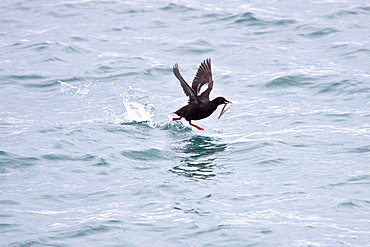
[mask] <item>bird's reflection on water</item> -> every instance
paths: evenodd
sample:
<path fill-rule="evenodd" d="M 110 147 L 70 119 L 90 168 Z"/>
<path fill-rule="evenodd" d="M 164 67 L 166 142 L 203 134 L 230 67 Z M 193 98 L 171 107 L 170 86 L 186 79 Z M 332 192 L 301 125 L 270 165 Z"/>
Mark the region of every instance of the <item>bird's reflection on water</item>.
<path fill-rule="evenodd" d="M 204 136 L 196 135 L 198 136 L 193 136 L 189 139 L 185 139 L 180 143 L 180 147 L 176 148 L 181 158 L 180 160 L 181 164 L 176 166 L 172 167 L 171 171 L 179 175 L 180 175 L 196 179 L 205 179 L 210 178 L 216 176 L 216 173 L 214 171 L 214 167 L 217 163 L 216 162 L 217 157 L 213 156 L 216 153 L 225 151 L 227 144 L 221 143 L 219 139 Z"/>

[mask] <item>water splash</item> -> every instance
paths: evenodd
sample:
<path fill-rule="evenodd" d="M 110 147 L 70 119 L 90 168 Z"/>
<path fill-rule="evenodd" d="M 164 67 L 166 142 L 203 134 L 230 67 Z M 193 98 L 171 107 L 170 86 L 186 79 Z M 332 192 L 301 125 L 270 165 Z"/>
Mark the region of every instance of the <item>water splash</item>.
<path fill-rule="evenodd" d="M 152 127 L 154 126 L 153 115 L 154 105 L 150 103 L 150 94 L 148 91 L 138 88 L 134 88 L 130 87 L 121 95 L 123 104 L 125 109 L 124 118 L 124 123 L 141 122 L 146 122 Z"/>
<path fill-rule="evenodd" d="M 87 84 L 82 84 L 77 87 L 62 81 L 58 81 L 61 85 L 61 91 L 66 93 L 68 94 L 79 95 L 83 97 L 83 96 L 88 94 L 90 90 L 89 88 L 91 84 L 91 81 L 90 83 L 86 85 Z"/>
<path fill-rule="evenodd" d="M 82 108 L 86 113 L 86 109 L 90 109 L 94 114 L 93 118 L 111 122 L 118 124 L 144 123 L 149 125 L 151 127 L 155 127 L 154 114 L 155 107 L 152 103 L 154 100 L 149 92 L 140 88 L 134 88 L 130 87 L 121 94 L 116 95 L 116 97 L 112 97 L 112 84 L 108 84 L 108 88 L 106 83 L 91 83 L 93 82 L 77 85 L 75 86 L 63 81 L 58 81 L 61 85 L 61 91 L 78 99 L 82 105 L 77 106 L 77 109 Z"/>

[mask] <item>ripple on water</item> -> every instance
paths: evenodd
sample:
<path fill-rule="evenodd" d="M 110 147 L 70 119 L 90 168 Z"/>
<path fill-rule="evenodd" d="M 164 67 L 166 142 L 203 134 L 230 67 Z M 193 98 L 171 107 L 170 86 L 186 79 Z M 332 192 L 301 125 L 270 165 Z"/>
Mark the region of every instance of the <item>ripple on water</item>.
<path fill-rule="evenodd" d="M 338 29 L 329 27 L 325 28 L 315 28 L 310 26 L 306 26 L 304 27 L 300 27 L 301 32 L 300 33 L 299 35 L 302 37 L 310 39 L 314 39 L 323 38 L 336 33 L 341 32 Z"/>
<path fill-rule="evenodd" d="M 14 169 L 22 169 L 39 164 L 42 161 L 38 158 L 29 156 L 23 156 L 8 152 L 2 151 L 0 151 L 0 173 L 7 173 Z"/>
<path fill-rule="evenodd" d="M 139 161 L 145 161 L 162 160 L 166 160 L 170 158 L 161 150 L 152 148 L 151 149 L 147 149 L 138 151 L 134 150 L 128 151 L 130 150 L 121 151 L 120 154 L 132 160 Z"/>
<path fill-rule="evenodd" d="M 278 28 L 293 25 L 297 23 L 295 19 L 283 18 L 265 19 L 261 17 L 257 17 L 255 13 L 249 12 L 244 13 L 237 14 L 225 13 L 219 13 L 205 14 L 200 17 L 208 20 L 203 23 L 208 24 L 215 24 L 222 25 L 222 23 L 230 27 L 235 28 L 254 27 L 257 29 L 261 30 L 261 28 L 271 28 L 271 32 L 277 31 L 272 28 Z"/>
<path fill-rule="evenodd" d="M 364 83 L 355 79 L 348 79 L 332 81 L 332 79 L 329 81 L 325 81 L 319 84 L 312 86 L 313 87 L 311 88 L 316 90 L 318 95 L 322 94 L 341 95 L 350 95 L 362 92 L 366 93 L 370 91 L 370 88 Z"/>
<path fill-rule="evenodd" d="M 306 86 L 311 85 L 313 80 L 315 80 L 315 78 L 310 77 L 303 75 L 296 75 L 292 76 L 280 76 L 269 81 L 265 86 L 268 88 L 272 89 L 276 89 L 290 87 L 302 87 Z"/>
<path fill-rule="evenodd" d="M 66 154 L 48 154 L 40 156 L 42 159 L 54 161 L 92 161 L 96 159 L 97 157 L 93 155 L 89 154 L 78 155 Z"/>
<path fill-rule="evenodd" d="M 205 136 L 199 135 L 195 135 L 182 140 L 173 148 L 179 156 L 179 163 L 171 168 L 170 171 L 181 176 L 183 176 L 194 179 L 208 179 L 217 176 L 218 161 L 217 154 L 225 151 L 227 147 L 227 143 L 222 143 L 221 139 Z"/>
<path fill-rule="evenodd" d="M 215 49 L 213 45 L 209 42 L 203 39 L 198 39 L 198 40 L 187 42 L 177 47 L 175 50 L 183 54 L 191 53 L 204 54 L 212 52 Z"/>
<path fill-rule="evenodd" d="M 233 16 L 234 19 L 233 23 L 239 25 L 264 25 L 265 23 L 256 17 L 253 13 L 249 12 L 245 12 L 247 13 L 244 13 Z"/>
<path fill-rule="evenodd" d="M 181 5 L 173 3 L 171 3 L 166 6 L 162 8 L 161 9 L 161 10 L 166 11 L 171 13 L 176 12 L 190 12 L 197 11 L 197 9 L 185 6 L 186 5 Z"/>

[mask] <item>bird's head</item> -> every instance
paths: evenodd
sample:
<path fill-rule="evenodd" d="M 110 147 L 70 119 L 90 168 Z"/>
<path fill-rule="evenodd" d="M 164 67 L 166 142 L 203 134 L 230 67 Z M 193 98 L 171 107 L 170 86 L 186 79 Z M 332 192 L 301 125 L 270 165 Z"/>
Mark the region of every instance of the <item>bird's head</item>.
<path fill-rule="evenodd" d="M 227 110 L 232 104 L 233 103 L 227 100 L 223 97 L 218 97 L 212 100 L 217 106 L 223 104 L 225 104 L 221 111 L 219 116 L 218 119 L 222 118 L 221 117 Z"/>
<path fill-rule="evenodd" d="M 227 100 L 223 97 L 218 97 L 212 100 L 215 104 L 216 103 L 217 106 L 222 104 L 226 104 L 231 103 L 231 102 Z"/>

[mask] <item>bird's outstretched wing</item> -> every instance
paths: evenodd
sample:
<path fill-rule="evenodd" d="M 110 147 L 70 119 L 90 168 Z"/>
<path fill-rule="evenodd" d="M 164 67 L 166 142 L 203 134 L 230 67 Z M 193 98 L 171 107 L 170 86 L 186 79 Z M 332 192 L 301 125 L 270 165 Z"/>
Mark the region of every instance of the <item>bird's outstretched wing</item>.
<path fill-rule="evenodd" d="M 199 102 L 199 100 L 197 95 L 194 91 L 183 78 L 180 73 L 178 68 L 178 64 L 176 63 L 173 67 L 173 72 L 176 78 L 179 80 L 184 92 L 189 98 L 189 102 L 195 102 L 197 105 Z"/>
<path fill-rule="evenodd" d="M 209 101 L 209 96 L 211 91 L 213 87 L 212 73 L 211 70 L 211 61 L 210 59 L 206 59 L 201 63 L 199 67 L 196 75 L 192 83 L 192 88 L 193 90 L 199 98 L 208 99 Z"/>

